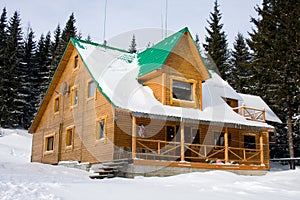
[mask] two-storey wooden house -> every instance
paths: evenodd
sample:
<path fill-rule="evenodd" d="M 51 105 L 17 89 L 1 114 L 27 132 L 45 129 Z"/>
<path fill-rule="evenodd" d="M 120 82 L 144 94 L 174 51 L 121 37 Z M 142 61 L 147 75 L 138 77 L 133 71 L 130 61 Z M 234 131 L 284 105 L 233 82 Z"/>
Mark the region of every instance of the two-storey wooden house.
<path fill-rule="evenodd" d="M 94 163 L 123 159 L 131 159 L 132 170 L 141 170 L 145 168 L 165 166 L 174 169 L 219 169 L 242 170 L 266 170 L 270 168 L 269 157 L 269 132 L 273 132 L 274 128 L 265 121 L 281 122 L 278 118 L 260 97 L 238 93 L 215 72 L 207 70 L 187 28 L 185 28 L 138 54 L 131 54 L 125 51 L 89 42 L 73 39 L 69 43 L 29 132 L 33 134 L 32 151 L 32 161 L 45 163 L 56 164 L 61 161 L 74 161 Z"/>

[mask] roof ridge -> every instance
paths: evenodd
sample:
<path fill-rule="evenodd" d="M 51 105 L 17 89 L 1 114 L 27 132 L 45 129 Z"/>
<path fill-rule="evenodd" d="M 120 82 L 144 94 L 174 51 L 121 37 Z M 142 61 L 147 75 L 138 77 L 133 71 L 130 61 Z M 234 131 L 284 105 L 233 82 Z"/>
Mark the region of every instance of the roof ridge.
<path fill-rule="evenodd" d="M 93 45 L 94 46 L 98 46 L 104 48 L 108 48 L 108 49 L 120 51 L 126 53 L 131 53 L 126 50 L 114 47 L 113 47 L 106 45 L 100 44 L 95 42 L 84 40 L 79 39 L 71 37 L 70 39 L 73 43 L 78 44 L 80 45 L 78 46 L 82 46 L 78 43 L 81 42 L 87 44 Z"/>

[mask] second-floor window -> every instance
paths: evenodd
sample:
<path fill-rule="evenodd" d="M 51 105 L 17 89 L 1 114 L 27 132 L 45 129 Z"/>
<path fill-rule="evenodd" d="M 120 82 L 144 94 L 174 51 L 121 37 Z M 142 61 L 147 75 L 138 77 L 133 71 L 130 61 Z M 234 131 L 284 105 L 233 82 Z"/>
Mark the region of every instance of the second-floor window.
<path fill-rule="evenodd" d="M 173 99 L 175 99 L 187 101 L 193 101 L 193 83 L 186 82 L 177 80 L 172 80 L 172 95 Z"/>
<path fill-rule="evenodd" d="M 77 87 L 73 87 L 71 90 L 71 106 L 77 105 L 78 103 L 78 88 Z"/>
<path fill-rule="evenodd" d="M 94 81 L 90 81 L 88 84 L 88 98 L 90 98 L 94 97 L 95 91 L 95 82 Z"/>
<path fill-rule="evenodd" d="M 54 101 L 54 111 L 55 113 L 59 112 L 59 97 L 56 97 Z"/>
<path fill-rule="evenodd" d="M 74 59 L 74 69 L 78 68 L 79 62 L 78 55 L 76 55 Z"/>

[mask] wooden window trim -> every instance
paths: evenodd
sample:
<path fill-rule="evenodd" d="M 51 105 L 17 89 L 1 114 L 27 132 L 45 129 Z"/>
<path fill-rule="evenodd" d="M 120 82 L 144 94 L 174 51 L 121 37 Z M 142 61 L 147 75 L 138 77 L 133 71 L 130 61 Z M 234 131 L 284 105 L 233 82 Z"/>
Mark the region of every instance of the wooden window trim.
<path fill-rule="evenodd" d="M 60 96 L 58 95 L 56 96 L 55 96 L 53 104 L 53 108 L 54 114 L 59 114 L 60 108 Z M 58 101 L 58 106 L 57 104 Z"/>
<path fill-rule="evenodd" d="M 95 137 L 97 142 L 100 141 L 106 141 L 107 137 L 107 116 L 105 116 L 97 118 L 96 123 L 96 130 Z M 104 135 L 103 133 L 104 137 L 102 138 L 100 138 L 100 124 L 98 124 L 102 121 L 104 121 Z"/>
<path fill-rule="evenodd" d="M 53 154 L 54 152 L 55 147 L 56 139 L 55 137 L 56 133 L 50 133 L 52 134 L 48 134 L 44 136 L 44 144 L 43 153 L 44 155 Z M 53 137 L 53 150 L 47 150 L 48 144 L 48 138 L 51 138 L 49 137 Z"/>
<path fill-rule="evenodd" d="M 89 101 L 93 99 L 95 99 L 96 89 L 96 84 L 94 80 L 91 79 L 87 81 L 87 91 L 86 95 L 87 101 Z M 93 96 L 89 96 L 90 92 L 90 85 L 93 81 L 94 83 L 94 95 Z"/>
<path fill-rule="evenodd" d="M 171 76 L 170 79 L 170 104 L 173 105 L 175 103 L 177 103 L 181 104 L 195 107 L 196 105 L 196 89 L 197 81 L 193 79 L 187 79 L 180 77 Z M 173 98 L 173 80 L 178 81 L 184 82 L 192 84 L 192 101 L 186 100 L 182 100 Z"/>
<path fill-rule="evenodd" d="M 79 91 L 79 87 L 78 85 L 74 85 L 71 89 L 70 102 L 70 107 L 71 109 L 78 106 L 79 102 L 79 97 L 78 93 Z M 77 101 L 75 105 L 74 103 L 74 93 L 75 89 L 77 92 Z"/>
<path fill-rule="evenodd" d="M 66 128 L 66 132 L 65 143 L 66 149 L 73 149 L 74 143 L 75 127 L 73 124 L 72 126 L 70 126 Z M 71 130 L 72 132 L 71 144 L 68 144 L 68 142 L 70 139 L 69 131 Z"/>

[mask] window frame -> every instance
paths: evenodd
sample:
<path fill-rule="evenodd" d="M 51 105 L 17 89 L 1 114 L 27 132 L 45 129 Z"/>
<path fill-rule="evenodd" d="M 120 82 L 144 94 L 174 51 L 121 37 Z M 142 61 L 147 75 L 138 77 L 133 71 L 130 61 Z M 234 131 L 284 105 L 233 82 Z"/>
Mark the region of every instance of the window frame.
<path fill-rule="evenodd" d="M 72 125 L 72 126 L 67 127 L 66 130 L 65 145 L 67 149 L 73 148 L 74 144 L 74 140 L 75 126 Z M 69 137 L 71 136 L 71 138 Z M 71 135 L 70 134 L 71 132 Z"/>
<path fill-rule="evenodd" d="M 50 154 L 54 153 L 55 141 L 56 140 L 55 137 L 55 133 L 51 133 L 53 134 L 49 134 L 45 136 L 44 137 L 44 154 Z M 52 149 L 47 148 L 49 147 L 49 138 L 53 138 L 52 145 Z"/>
<path fill-rule="evenodd" d="M 107 127 L 106 129 L 107 125 L 106 122 L 107 122 L 106 118 L 108 117 L 105 116 L 103 117 L 101 117 L 96 120 L 96 141 L 101 141 L 106 139 L 107 137 Z M 104 122 L 104 125 L 103 132 L 101 135 L 100 131 L 101 127 L 100 123 L 103 122 Z"/>
<path fill-rule="evenodd" d="M 197 81 L 193 79 L 187 79 L 180 77 L 171 76 L 170 79 L 170 102 L 171 104 L 178 103 L 182 104 L 181 103 L 190 105 L 195 106 L 196 100 L 196 89 Z M 173 81 L 183 82 L 185 83 L 189 83 L 191 86 L 191 99 L 193 100 L 186 100 L 175 98 L 173 96 Z"/>
<path fill-rule="evenodd" d="M 89 80 L 87 83 L 87 100 L 90 100 L 95 98 L 96 90 L 96 84 L 94 80 Z M 90 97 L 91 91 L 90 93 L 91 85 L 92 83 L 93 85 L 93 89 L 94 87 L 93 91 L 93 95 L 91 96 Z"/>
<path fill-rule="evenodd" d="M 78 93 L 79 91 L 79 87 L 78 85 L 74 85 L 71 89 L 70 102 L 70 107 L 72 108 L 78 106 L 79 102 L 79 97 Z M 76 91 L 77 100 L 75 104 L 75 101 L 74 97 L 75 92 Z"/>
<path fill-rule="evenodd" d="M 80 56 L 76 55 L 74 57 L 74 70 L 78 69 L 79 67 L 79 57 Z"/>
<path fill-rule="evenodd" d="M 60 96 L 56 96 L 54 99 L 53 108 L 54 114 L 58 114 L 60 110 Z"/>

